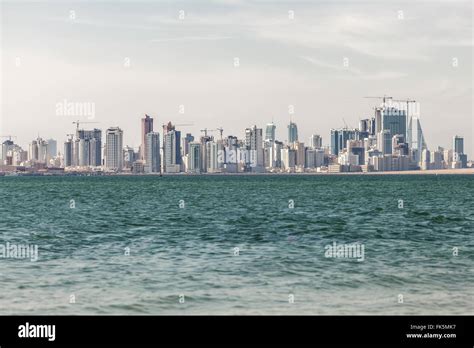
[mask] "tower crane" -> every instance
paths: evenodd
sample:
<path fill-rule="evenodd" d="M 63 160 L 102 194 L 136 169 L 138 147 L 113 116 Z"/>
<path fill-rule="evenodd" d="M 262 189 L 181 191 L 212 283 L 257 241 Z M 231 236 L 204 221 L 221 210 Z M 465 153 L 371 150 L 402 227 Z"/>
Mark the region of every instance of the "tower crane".
<path fill-rule="evenodd" d="M 195 124 L 173 124 L 170 122 L 167 123 L 169 124 L 164 124 L 162 125 L 163 129 L 163 136 L 165 133 L 165 128 L 170 128 L 167 130 L 170 130 L 176 127 L 183 127 L 188 126 L 192 126 Z"/>
<path fill-rule="evenodd" d="M 412 103 L 416 103 L 416 101 L 414 100 L 408 99 L 404 99 L 406 100 L 394 100 L 392 101 L 402 102 L 406 102 L 407 107 L 406 108 L 406 129 L 409 135 L 410 138 L 411 136 L 411 131 L 407 128 L 409 128 L 410 121 L 409 120 L 409 104 Z"/>
<path fill-rule="evenodd" d="M 383 100 L 383 104 L 385 107 L 386 100 L 389 99 L 393 99 L 393 97 L 385 95 L 383 96 L 366 96 L 363 98 L 374 99 L 381 99 Z"/>
<path fill-rule="evenodd" d="M 203 132 L 205 137 L 207 137 L 207 133 L 210 132 L 218 131 L 220 129 L 209 129 L 205 128 L 200 130 L 202 132 Z"/>
<path fill-rule="evenodd" d="M 76 124 L 76 131 L 78 131 L 81 123 L 83 124 L 86 123 L 90 124 L 91 123 L 99 123 L 99 122 L 83 121 L 85 122 L 78 120 L 76 121 L 71 122 L 74 124 Z"/>
<path fill-rule="evenodd" d="M 393 99 L 392 99 L 393 101 L 400 102 L 405 102 L 407 106 L 407 116 L 408 118 L 409 110 L 409 104 L 412 103 L 416 103 L 416 101 L 415 100 L 405 99 L 400 100 L 396 99 L 397 100 Z"/>
<path fill-rule="evenodd" d="M 219 127 L 215 130 L 218 130 L 220 133 L 220 138 L 222 142 L 223 138 L 223 127 L 221 127 L 223 126 Z"/>

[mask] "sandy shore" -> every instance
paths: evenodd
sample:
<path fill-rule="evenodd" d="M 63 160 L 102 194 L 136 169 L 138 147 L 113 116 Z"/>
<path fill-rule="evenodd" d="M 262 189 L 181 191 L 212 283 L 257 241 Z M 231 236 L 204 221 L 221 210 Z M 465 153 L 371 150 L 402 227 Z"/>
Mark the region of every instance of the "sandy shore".
<path fill-rule="evenodd" d="M 345 173 L 329 173 L 329 175 L 334 174 L 345 174 L 354 175 L 352 174 L 361 175 L 446 175 L 446 174 L 450 175 L 463 174 L 463 175 L 470 174 L 474 174 L 474 168 L 463 168 L 461 169 L 448 169 L 426 170 L 419 170 L 397 171 L 375 172 L 369 172 L 365 173 L 361 172 Z"/>

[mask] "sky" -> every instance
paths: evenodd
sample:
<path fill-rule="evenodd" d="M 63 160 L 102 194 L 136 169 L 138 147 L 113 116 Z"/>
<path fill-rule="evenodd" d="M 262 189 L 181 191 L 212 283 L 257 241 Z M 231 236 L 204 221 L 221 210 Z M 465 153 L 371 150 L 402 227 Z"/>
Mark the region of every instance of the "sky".
<path fill-rule="evenodd" d="M 124 131 L 124 144 L 137 148 L 140 143 L 140 120 L 146 113 L 154 117 L 155 130 L 161 132 L 163 123 L 184 124 L 176 128 L 199 137 L 201 129 L 223 127 L 225 135 L 244 136 L 244 128 L 256 125 L 262 128 L 269 122 L 275 122 L 277 139 L 286 140 L 290 117 L 298 126 L 300 141 L 307 142 L 311 134 L 320 134 L 328 145 L 330 129 L 344 126 L 357 127 L 360 119 L 372 116 L 374 107 L 382 101 L 363 97 L 388 95 L 398 99 L 415 99 L 428 148 L 435 149 L 439 146 L 451 148 L 453 135 L 465 136 L 465 152 L 474 156 L 473 77 L 473 1 L 358 1 L 252 1 L 238 0 L 216 1 L 1 1 L 1 94 L 0 135 L 13 135 L 15 141 L 24 147 L 38 136 L 57 139 L 60 152 L 67 134 L 75 132 L 73 121 L 98 122 L 81 125 L 85 128 L 120 126 Z M 93 107 L 88 115 L 78 110 L 67 113 L 61 107 L 68 104 Z"/>

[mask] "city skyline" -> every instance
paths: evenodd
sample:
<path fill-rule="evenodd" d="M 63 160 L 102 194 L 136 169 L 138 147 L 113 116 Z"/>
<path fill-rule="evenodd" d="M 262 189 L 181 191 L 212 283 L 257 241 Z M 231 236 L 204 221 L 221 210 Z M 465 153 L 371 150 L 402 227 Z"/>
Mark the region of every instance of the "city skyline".
<path fill-rule="evenodd" d="M 339 127 L 332 127 L 326 132 L 310 132 L 310 136 L 306 138 L 298 137 L 298 124 L 289 117 L 288 123 L 284 126 L 279 127 L 273 120 L 263 125 L 258 124 L 259 128 L 265 129 L 261 139 L 267 140 L 270 133 L 274 140 L 282 141 L 285 143 L 291 143 L 297 141 L 307 144 L 311 144 L 315 135 L 318 135 L 318 144 L 322 147 L 331 147 L 331 134 L 333 129 L 360 129 L 361 122 L 366 119 L 359 119 L 357 125 L 353 126 L 346 123 L 345 119 L 343 119 L 343 125 Z M 420 107 L 419 103 L 410 109 L 410 107 L 403 104 L 408 100 L 403 100 L 403 103 L 391 101 L 392 97 L 388 97 L 386 101 L 372 108 L 377 118 L 376 109 L 386 107 L 389 111 L 393 109 L 404 114 L 406 118 L 406 123 L 405 127 L 413 120 L 419 125 L 421 118 L 419 114 Z M 136 145 L 124 144 L 124 146 L 131 148 L 137 151 L 141 160 L 145 160 L 146 154 L 142 149 L 146 142 L 146 134 L 152 130 L 155 118 L 155 116 L 145 113 L 141 119 L 140 124 L 140 144 Z M 76 136 L 79 138 L 96 138 L 101 139 L 102 126 L 96 125 L 100 122 L 90 122 L 86 119 L 85 121 L 77 120 L 70 122 L 76 125 Z M 194 126 L 193 128 L 199 129 L 198 134 L 208 134 L 203 131 L 212 133 L 225 130 L 222 128 L 211 129 L 192 124 L 192 125 L 185 124 L 184 127 Z M 450 148 L 453 137 L 462 137 L 464 142 L 469 143 L 470 139 L 461 134 L 447 135 L 451 140 L 441 142 L 449 144 L 445 148 Z M 226 132 L 226 136 L 245 137 L 245 128 L 241 128 L 239 132 L 235 133 L 230 133 Z M 62 143 L 61 139 L 54 139 L 50 135 L 42 136 L 39 134 L 35 139 L 47 139 Z M 282 128 L 286 130 L 280 130 L 280 134 L 285 132 L 287 136 L 280 139 L 275 131 Z M 23 146 L 17 140 L 13 142 L 27 149 L 31 143 L 31 139 Z M 427 147 L 434 149 L 438 147 L 444 147 L 436 143 L 431 144 L 427 144 Z M 66 142 L 71 140 L 72 133 L 65 133 L 64 138 Z M 165 130 L 165 125 L 175 125 L 172 121 L 163 121 L 163 130 Z M 17 138 L 16 136 L 3 136 L 3 139 L 11 140 Z M 104 128 L 118 128 L 125 129 L 119 125 L 111 125 Z M 80 126 L 80 124 L 88 124 L 93 123 L 94 127 Z M 68 153 L 60 149 L 56 152 L 64 155 Z M 374 115 L 367 113 L 368 119 L 374 118 Z M 367 97 L 379 99 L 386 97 Z M 407 133 L 407 127 L 401 133 Z M 100 161 L 92 161 L 95 163 L 100 163 Z M 184 130 L 184 133 L 192 133 Z M 463 150 L 467 147 L 463 144 Z M 469 155 L 467 151 L 462 152 Z M 98 132 L 100 135 L 93 135 Z M 247 127 L 253 127 L 252 124 Z"/>
<path fill-rule="evenodd" d="M 407 109 L 403 111 L 403 104 L 393 104 L 392 97 L 384 95 L 383 97 L 366 97 L 374 99 L 382 98 L 382 104 L 374 109 L 374 116 L 359 121 L 358 127 L 330 128 L 330 145 L 323 145 L 321 134 L 312 134 L 308 142 L 298 138 L 298 125 L 290 119 L 287 128 L 289 137 L 281 142 L 275 135 L 276 126 L 273 122 L 266 125 L 265 131 L 256 125 L 245 128 L 245 135 L 242 139 L 234 135 L 224 135 L 224 128 L 200 129 L 201 135 L 195 137 L 191 132 L 181 137 L 181 131 L 175 127 L 187 124 L 175 125 L 170 121 L 163 124 L 162 143 L 160 143 L 160 133 L 154 130 L 154 118 L 147 114 L 140 118 L 142 143 L 137 151 L 123 143 L 124 130 L 116 126 L 107 128 L 105 132 L 105 143 L 102 142 L 102 129 L 85 130 L 79 120 L 73 122 L 76 126 L 76 134 L 67 134 L 63 154 L 57 150 L 57 141 L 53 139 L 45 140 L 39 137 L 32 141 L 26 151 L 10 139 L 3 142 L 0 150 L 1 169 L 9 171 L 40 170 L 89 171 L 94 168 L 108 172 L 155 173 L 184 173 L 293 172 L 375 172 L 440 169 L 455 169 L 473 167 L 464 150 L 464 136 L 453 135 L 452 146 L 447 148 L 427 144 L 419 117 L 419 108 L 414 100 L 404 100 Z M 213 132 L 221 135 L 214 137 Z"/>
<path fill-rule="evenodd" d="M 61 143 L 76 119 L 97 122 L 102 131 L 113 125 L 125 129 L 124 144 L 136 148 L 144 142 L 134 118 L 149 113 L 158 123 L 195 124 L 181 130 L 198 135 L 200 129 L 223 127 L 227 134 L 242 136 L 242 125 L 263 127 L 272 121 L 277 125 L 276 138 L 285 140 L 289 118 L 299 125 L 299 138 L 306 142 L 313 133 L 321 134 L 327 146 L 328 129 L 343 126 L 357 127 L 359 120 L 372 115 L 373 102 L 362 97 L 384 93 L 400 98 L 413 98 L 421 104 L 420 114 L 427 143 L 448 147 L 454 134 L 465 136 L 465 153 L 473 154 L 472 79 L 472 25 L 469 14 L 472 4 L 464 2 L 410 3 L 410 7 L 390 1 L 382 5 L 374 3 L 318 2 L 312 4 L 283 2 L 279 5 L 237 1 L 198 5 L 188 1 L 168 4 L 120 4 L 127 14 L 116 12 L 110 4 L 64 3 L 39 3 L 32 6 L 7 1 L 2 3 L 2 104 L 0 122 L 0 135 L 13 135 L 24 148 L 38 132 L 43 138 L 52 137 Z M 91 112 L 81 115 L 57 107 L 67 103 L 78 103 Z M 74 40 L 59 38 L 55 32 L 63 32 Z"/>

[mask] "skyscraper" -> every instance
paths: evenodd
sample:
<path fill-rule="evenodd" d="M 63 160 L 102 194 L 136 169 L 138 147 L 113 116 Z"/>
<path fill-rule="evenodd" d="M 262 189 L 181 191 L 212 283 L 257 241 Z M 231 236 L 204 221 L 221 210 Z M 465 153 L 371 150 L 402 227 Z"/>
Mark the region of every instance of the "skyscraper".
<path fill-rule="evenodd" d="M 201 143 L 197 142 L 191 142 L 189 145 L 189 162 L 188 171 L 194 173 L 199 173 L 201 172 L 200 167 L 201 169 Z"/>
<path fill-rule="evenodd" d="M 407 135 L 406 127 L 407 121 L 406 114 L 405 110 L 401 110 L 393 107 L 388 107 L 383 109 L 382 114 L 382 130 L 390 130 L 390 138 L 398 134 L 403 136 L 404 141 L 406 141 Z"/>
<path fill-rule="evenodd" d="M 183 153 L 181 154 L 184 156 L 188 154 L 189 152 L 189 144 L 194 141 L 194 135 L 193 137 L 191 133 L 186 133 L 186 135 L 183 139 L 182 150 Z"/>
<path fill-rule="evenodd" d="M 364 141 L 362 140 L 354 140 L 352 139 L 347 141 L 347 150 L 348 154 L 352 155 L 357 156 L 357 165 L 363 165 L 365 162 L 365 156 Z"/>
<path fill-rule="evenodd" d="M 145 172 L 150 173 L 157 173 L 161 172 L 161 167 L 160 144 L 160 136 L 158 132 L 148 132 L 146 135 L 145 152 L 146 156 L 145 163 Z"/>
<path fill-rule="evenodd" d="M 330 132 L 331 144 L 330 146 L 331 154 L 337 156 L 339 153 L 339 131 L 336 129 L 331 129 Z"/>
<path fill-rule="evenodd" d="M 148 115 L 145 114 L 145 117 L 141 119 L 141 123 L 142 141 L 140 149 L 140 154 L 141 160 L 145 160 L 145 162 L 147 157 L 146 154 L 146 135 L 151 132 L 153 131 L 153 118 Z"/>
<path fill-rule="evenodd" d="M 273 122 L 266 125 L 266 127 L 265 140 L 268 141 L 272 142 L 275 141 L 275 133 L 276 127 Z"/>
<path fill-rule="evenodd" d="M 106 152 L 105 164 L 106 168 L 118 171 L 122 170 L 123 164 L 123 131 L 118 127 L 112 127 L 106 130 Z"/>
<path fill-rule="evenodd" d="M 426 170 L 430 169 L 430 151 L 427 149 L 423 149 L 421 156 L 420 166 L 422 170 Z"/>
<path fill-rule="evenodd" d="M 384 108 L 382 107 L 376 107 L 375 110 L 374 122 L 375 124 L 375 134 L 379 134 L 379 133 L 382 129 L 382 115 Z"/>
<path fill-rule="evenodd" d="M 421 126 L 420 119 L 417 117 L 410 117 L 409 124 L 407 132 L 408 144 L 409 148 L 412 150 L 412 154 L 413 160 L 417 163 L 419 163 L 421 159 L 422 151 L 427 148 L 423 133 Z"/>
<path fill-rule="evenodd" d="M 296 164 L 296 151 L 288 147 L 286 147 L 281 149 L 281 167 L 285 170 L 289 170 L 294 169 L 294 168 Z"/>
<path fill-rule="evenodd" d="M 140 157 L 139 156 L 135 156 L 135 152 L 132 147 L 128 146 L 125 146 L 123 151 L 124 155 L 124 167 L 129 169 L 133 168 L 133 165 L 136 159 L 136 157 Z"/>
<path fill-rule="evenodd" d="M 6 164 L 7 165 L 9 164 L 8 155 L 8 153 L 12 150 L 14 146 L 14 142 L 10 140 L 7 140 L 2 143 L 2 147 L 0 153 L 0 158 L 1 160 L 0 165 Z"/>
<path fill-rule="evenodd" d="M 29 160 L 35 163 L 42 163 L 46 164 L 47 162 L 47 142 L 41 138 L 39 136 L 37 139 L 32 141 L 29 147 L 29 154 L 28 152 Z"/>
<path fill-rule="evenodd" d="M 331 154 L 338 155 L 340 151 L 342 151 L 347 148 L 347 140 L 357 140 L 359 137 L 359 130 L 355 129 L 342 128 L 340 129 L 331 129 Z"/>
<path fill-rule="evenodd" d="M 102 133 L 100 129 L 86 130 L 83 129 L 79 130 L 79 128 L 76 132 L 75 142 L 72 145 L 72 157 L 71 166 L 102 166 L 102 141 L 101 139 Z"/>
<path fill-rule="evenodd" d="M 391 130 L 385 129 L 379 132 L 377 136 L 377 146 L 378 150 L 382 152 L 383 155 L 392 154 L 392 137 L 390 131 Z"/>
<path fill-rule="evenodd" d="M 293 123 L 291 120 L 288 126 L 288 143 L 292 143 L 298 141 L 298 132 L 296 123 Z"/>
<path fill-rule="evenodd" d="M 306 147 L 305 149 L 304 143 L 300 142 L 295 142 L 293 147 L 295 151 L 295 157 L 296 155 L 295 161 L 296 166 L 305 168 L 305 153 Z"/>
<path fill-rule="evenodd" d="M 57 156 L 57 141 L 53 139 L 48 139 L 47 142 L 47 153 L 48 161 L 53 158 Z"/>
<path fill-rule="evenodd" d="M 90 162 L 89 139 L 86 139 L 83 138 L 79 139 L 79 148 L 78 146 L 79 152 L 79 161 L 78 165 L 81 166 L 88 166 Z"/>
<path fill-rule="evenodd" d="M 317 134 L 312 134 L 310 138 L 310 147 L 314 148 L 312 149 L 321 148 L 322 146 L 322 138 L 321 136 Z"/>
<path fill-rule="evenodd" d="M 64 152 L 63 163 L 64 167 L 68 167 L 73 165 L 73 143 L 72 138 L 69 138 L 64 144 Z"/>
<path fill-rule="evenodd" d="M 453 137 L 453 147 L 454 153 L 463 154 L 464 154 L 464 141 L 463 137 L 457 135 Z"/>
<path fill-rule="evenodd" d="M 245 140 L 245 144 L 250 156 L 250 166 L 252 169 L 252 171 L 260 171 L 263 169 L 264 161 L 263 155 L 264 155 L 263 147 L 262 130 L 255 125 L 255 126 L 251 128 L 247 128 L 245 131 L 246 136 Z"/>
<path fill-rule="evenodd" d="M 370 119 L 361 119 L 363 120 L 359 120 L 359 130 L 362 132 L 369 132 L 370 126 Z"/>
<path fill-rule="evenodd" d="M 211 173 L 220 171 L 220 169 L 223 164 L 223 163 L 219 161 L 219 153 L 220 149 L 222 152 L 222 143 L 220 142 L 210 141 L 206 143 L 207 163 L 207 172 Z"/>
<path fill-rule="evenodd" d="M 181 132 L 176 130 L 174 126 L 169 122 L 165 129 L 164 140 L 164 168 L 165 172 L 170 173 L 176 173 L 180 171 L 181 163 L 181 153 L 180 148 L 181 136 Z"/>

